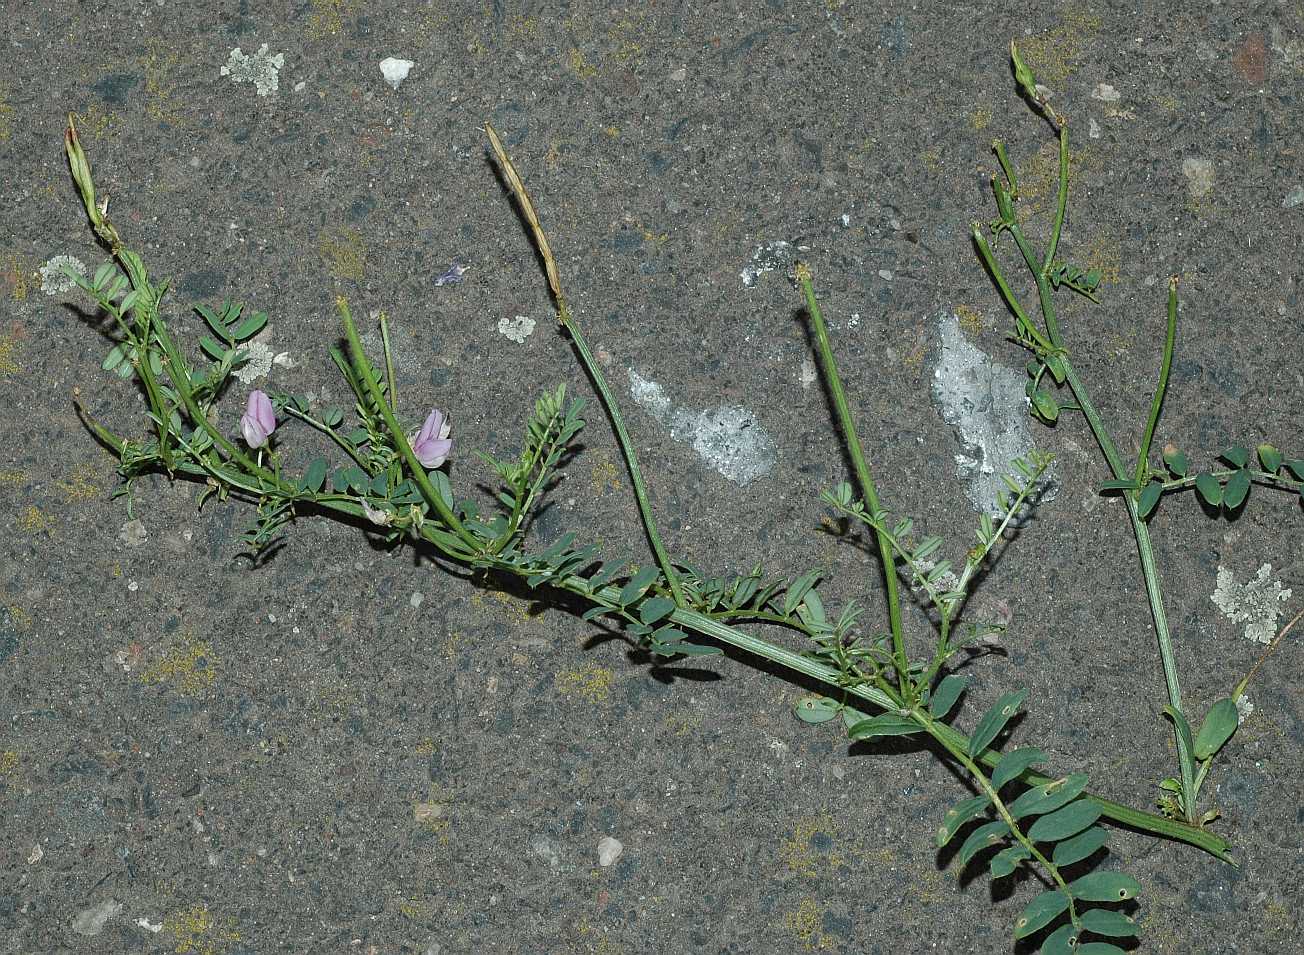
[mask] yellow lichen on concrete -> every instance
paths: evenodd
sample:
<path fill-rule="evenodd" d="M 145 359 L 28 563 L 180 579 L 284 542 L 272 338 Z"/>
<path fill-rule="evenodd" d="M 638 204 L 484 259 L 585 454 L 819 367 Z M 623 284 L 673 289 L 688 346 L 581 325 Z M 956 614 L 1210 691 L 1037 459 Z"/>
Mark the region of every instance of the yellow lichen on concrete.
<path fill-rule="evenodd" d="M 960 327 L 971 334 L 981 333 L 984 327 L 982 315 L 978 310 L 966 304 L 962 304 L 955 307 L 954 311 Z"/>
<path fill-rule="evenodd" d="M 151 118 L 175 126 L 184 126 L 185 122 L 174 96 L 176 85 L 174 74 L 181 59 L 179 55 L 156 38 L 149 42 L 146 53 L 138 58 L 137 62 L 145 77 L 146 111 Z"/>
<path fill-rule="evenodd" d="M 1101 236 L 1092 240 L 1087 246 L 1085 252 L 1085 261 L 1080 264 L 1083 268 L 1099 270 L 1102 284 L 1116 284 L 1121 278 L 1121 249 L 1119 243 L 1111 237 Z"/>
<path fill-rule="evenodd" d="M 18 768 L 20 761 L 20 755 L 18 751 L 14 750 L 5 750 L 0 753 L 0 776 L 7 775 L 14 772 Z"/>
<path fill-rule="evenodd" d="M 582 52 L 575 48 L 571 48 L 568 52 L 566 62 L 567 68 L 579 78 L 589 78 L 597 75 L 597 69 L 589 63 Z"/>
<path fill-rule="evenodd" d="M 0 82 L 0 142 L 8 141 L 12 137 L 14 108 L 8 101 L 8 87 Z"/>
<path fill-rule="evenodd" d="M 780 845 L 780 855 L 789 871 L 814 879 L 817 868 L 821 861 L 830 867 L 838 867 L 844 863 L 840 854 L 819 852 L 811 844 L 817 833 L 826 836 L 831 845 L 836 835 L 836 827 L 831 817 L 825 814 L 815 817 L 808 817 L 798 820 L 792 831 L 792 835 Z"/>
<path fill-rule="evenodd" d="M 536 614 L 532 614 L 530 610 L 530 604 L 501 591 L 477 591 L 471 595 L 471 605 L 478 612 L 485 612 L 491 600 L 498 605 L 498 609 L 507 613 L 516 625 L 523 625 L 530 622 Z"/>
<path fill-rule="evenodd" d="M 16 375 L 22 372 L 23 368 L 18 360 L 19 344 L 15 338 L 9 335 L 0 336 L 0 376 Z"/>
<path fill-rule="evenodd" d="M 342 32 L 344 19 L 353 15 L 359 5 L 358 0 L 310 0 L 311 11 L 308 21 L 308 34 L 310 38 L 317 39 L 337 36 Z"/>
<path fill-rule="evenodd" d="M 835 941 L 822 930 L 824 911 L 814 899 L 804 898 L 795 909 L 788 911 L 785 915 L 784 922 L 786 929 L 798 937 L 807 951 L 831 948 Z"/>
<path fill-rule="evenodd" d="M 166 684 L 180 694 L 189 696 L 198 695 L 213 685 L 216 680 L 219 659 L 214 656 L 210 645 L 186 633 L 180 645 L 170 650 L 159 660 L 152 664 L 143 671 L 141 678 L 145 684 Z"/>
<path fill-rule="evenodd" d="M 319 235 L 318 244 L 319 255 L 325 260 L 332 275 L 339 279 L 361 282 L 365 275 L 367 251 L 359 232 L 346 228 L 324 231 Z"/>
<path fill-rule="evenodd" d="M 170 913 L 164 919 L 162 931 L 173 939 L 175 952 L 181 955 L 220 955 L 230 949 L 231 943 L 240 941 L 240 934 L 219 925 L 218 921 L 207 907 L 200 903 L 182 911 Z"/>
<path fill-rule="evenodd" d="M 1087 13 L 1071 12 L 1063 17 L 1059 26 L 1031 37 L 1019 38 L 1017 43 L 1022 59 L 1032 71 L 1038 83 L 1053 88 L 1061 84 L 1078 69 L 1085 38 L 1099 30 L 1102 21 L 1099 15 Z"/>
<path fill-rule="evenodd" d="M 27 477 L 26 473 L 18 470 L 0 470 L 0 486 L 13 488 L 21 485 L 27 481 Z"/>
<path fill-rule="evenodd" d="M 56 483 L 63 493 L 66 503 L 73 503 L 96 499 L 102 492 L 102 487 L 95 481 L 98 476 L 97 469 L 94 465 L 88 462 L 82 462 L 73 468 L 66 481 L 62 480 Z"/>
<path fill-rule="evenodd" d="M 10 253 L 7 257 L 4 268 L 0 270 L 0 274 L 8 288 L 8 296 L 15 301 L 21 301 L 25 299 L 34 286 L 37 273 L 37 266 L 35 262 L 24 258 L 14 253 Z M 4 118 L 0 113 L 0 124 Z M 4 137 L 0 136 L 0 142 Z"/>
<path fill-rule="evenodd" d="M 600 704 L 608 701 L 615 676 L 612 670 L 592 664 L 586 664 L 579 667 L 559 671 L 554 678 L 554 686 L 558 694 L 564 697 L 582 699 L 591 704 Z"/>
<path fill-rule="evenodd" d="M 17 518 L 17 524 L 23 532 L 33 536 L 42 533 L 51 534 L 55 526 L 55 520 L 34 505 L 30 505 L 20 512 Z"/>
<path fill-rule="evenodd" d="M 593 465 L 590 476 L 592 489 L 595 494 L 600 494 L 610 491 L 617 493 L 622 492 L 622 486 L 617 469 L 610 459 L 603 457 Z"/>

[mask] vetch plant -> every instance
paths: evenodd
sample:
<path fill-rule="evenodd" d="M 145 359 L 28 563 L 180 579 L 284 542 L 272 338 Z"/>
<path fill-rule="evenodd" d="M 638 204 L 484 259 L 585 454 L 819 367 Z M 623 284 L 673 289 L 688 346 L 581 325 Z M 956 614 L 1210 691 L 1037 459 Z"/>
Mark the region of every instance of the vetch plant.
<path fill-rule="evenodd" d="M 975 542 L 955 565 L 941 557 L 945 545 L 887 507 L 852 418 L 809 268 L 798 263 L 796 278 L 853 473 L 821 497 L 837 515 L 864 528 L 877 552 L 888 611 L 885 626 L 870 626 L 857 603 L 829 608 L 819 592 L 819 570 L 768 578 L 759 565 L 748 574 L 718 576 L 670 556 L 660 536 L 636 453 L 613 395 L 569 305 L 539 216 L 496 132 L 486 125 L 489 144 L 540 252 L 557 315 L 601 401 L 621 449 L 654 564 L 604 560 L 596 546 L 568 533 L 541 547 L 530 536 L 531 521 L 573 453 L 584 404 L 560 386 L 540 396 L 528 418 L 519 456 L 502 461 L 483 455 L 501 482 L 486 513 L 475 498 L 460 496 L 441 467 L 454 452 L 446 413 L 432 409 L 418 428 L 398 404 L 386 319 L 379 319 L 385 367 L 377 368 L 366 355 L 347 300 L 336 300 L 349 350 L 329 353 L 354 398 L 350 414 L 286 392 L 251 392 L 239 427 L 248 451 L 217 427 L 211 413 L 227 392 L 244 344 L 267 320 L 239 305 L 195 309 L 214 335 L 197 343 L 207 364 L 189 358 L 162 309 L 166 287 L 153 281 L 140 257 L 126 246 L 96 195 L 89 163 L 70 119 L 64 144 L 92 228 L 113 258 L 91 278 L 72 276 L 114 323 L 120 337 L 104 366 L 137 379 L 148 403 L 149 434 L 135 439 L 118 435 L 80 411 L 94 435 L 118 456 L 125 484 L 152 470 L 201 481 L 210 492 L 256 504 L 257 520 L 243 539 L 258 551 L 270 551 L 287 523 L 307 515 L 361 518 L 390 544 L 411 543 L 477 572 L 521 578 L 544 596 L 569 594 L 588 605 L 582 619 L 605 618 L 659 658 L 710 655 L 729 645 L 826 687 L 796 704 L 795 713 L 806 723 L 840 722 L 851 740 L 903 735 L 931 739 L 959 771 L 971 790 L 939 819 L 934 839 L 940 850 L 957 840 L 960 866 L 982 857 L 993 879 L 1032 878 L 1043 886 L 1013 921 L 1014 938 L 1040 937 L 1042 953 L 1122 951 L 1104 938 L 1135 937 L 1137 925 L 1116 907 L 1141 891 L 1136 879 L 1103 863 L 1110 822 L 1186 843 L 1230 862 L 1230 845 L 1207 827 L 1213 811 L 1201 812 L 1198 798 L 1214 757 L 1236 730 L 1236 703 L 1249 677 L 1193 730 L 1180 697 L 1146 520 L 1162 495 L 1194 487 L 1210 507 L 1239 508 L 1252 482 L 1298 489 L 1304 466 L 1263 445 L 1255 469 L 1237 448 L 1223 455 L 1231 470 L 1189 476 L 1186 458 L 1166 450 L 1162 470 L 1148 461 L 1174 344 L 1176 282 L 1169 286 L 1168 330 L 1160 379 L 1135 464 L 1124 460 L 1079 378 L 1055 317 L 1052 292 L 1063 286 L 1094 299 L 1100 276 L 1055 259 L 1068 191 L 1068 133 L 1063 118 L 1046 104 L 1012 46 L 1016 78 L 1027 97 L 1056 128 L 1060 147 L 1059 193 L 1047 249 L 1037 256 L 1014 209 L 1018 186 L 1002 143 L 995 150 L 1006 180 L 993 180 L 999 216 L 990 231 L 1012 237 L 1036 284 L 1042 320 L 1034 321 L 1013 293 L 981 228 L 973 228 L 976 247 L 1015 318 L 1014 340 L 1032 353 L 1028 394 L 1032 414 L 1052 424 L 1064 410 L 1081 410 L 1095 434 L 1114 478 L 1102 490 L 1122 498 L 1132 527 L 1154 616 L 1178 746 L 1179 775 L 1164 781 L 1162 814 L 1125 806 L 1089 791 L 1087 774 L 1048 766 L 1046 754 L 1030 744 L 1003 749 L 1004 735 L 1029 695 L 1024 688 L 1007 691 L 965 731 L 958 726 L 968 680 L 955 671 L 967 649 L 990 639 L 1002 628 L 965 616 L 976 579 L 992 572 L 993 552 L 1036 499 L 1051 457 L 1038 451 L 1010 462 L 1004 491 L 975 527 Z M 280 415 L 321 431 L 338 450 L 335 461 L 318 455 L 297 475 L 282 472 L 281 454 L 265 454 Z M 902 584 L 929 604 L 931 630 L 911 633 L 903 614 Z M 799 636 L 797 648 L 751 634 L 745 623 L 775 624 Z M 1058 387 L 1069 388 L 1072 404 L 1055 397 Z"/>

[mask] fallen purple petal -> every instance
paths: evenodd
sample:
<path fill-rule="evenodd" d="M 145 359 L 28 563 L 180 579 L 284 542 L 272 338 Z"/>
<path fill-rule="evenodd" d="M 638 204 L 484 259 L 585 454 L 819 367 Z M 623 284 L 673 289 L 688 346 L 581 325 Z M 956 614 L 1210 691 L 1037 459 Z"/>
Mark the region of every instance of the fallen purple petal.
<path fill-rule="evenodd" d="M 434 281 L 434 285 L 438 287 L 446 285 L 454 285 L 462 283 L 462 276 L 469 270 L 469 266 L 454 262 L 449 268 Z"/>

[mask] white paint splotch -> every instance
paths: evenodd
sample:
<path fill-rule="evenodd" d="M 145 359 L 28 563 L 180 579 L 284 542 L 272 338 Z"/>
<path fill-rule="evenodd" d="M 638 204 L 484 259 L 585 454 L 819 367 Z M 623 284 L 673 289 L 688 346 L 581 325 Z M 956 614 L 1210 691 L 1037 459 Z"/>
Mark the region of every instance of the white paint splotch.
<path fill-rule="evenodd" d="M 1001 475 L 1014 473 L 1013 458 L 1026 457 L 1036 448 L 1028 426 L 1028 403 L 1024 391 L 1025 373 L 1002 365 L 967 340 L 960 328 L 958 316 L 945 312 L 939 316 L 940 356 L 933 375 L 932 395 L 944 420 L 952 427 L 962 449 L 955 456 L 957 475 L 967 483 L 967 495 L 976 511 L 996 514 L 998 496 L 1006 491 Z M 1043 476 L 1038 496 L 1040 501 L 1052 500 L 1057 489 L 1053 466 Z"/>
<path fill-rule="evenodd" d="M 776 445 L 754 414 L 741 406 L 721 405 L 701 411 L 676 406 L 656 381 L 644 378 L 632 368 L 628 371 L 631 395 L 635 402 L 668 427 L 671 437 L 677 441 L 690 443 L 693 449 L 708 465 L 732 482 L 744 486 L 772 471 L 777 461 Z"/>
<path fill-rule="evenodd" d="M 1216 588 L 1210 598 L 1232 622 L 1245 624 L 1244 637 L 1257 642 L 1269 645 L 1275 637 L 1281 605 L 1291 597 L 1292 591 L 1271 578 L 1272 564 L 1263 564 L 1256 575 L 1242 584 L 1237 582 L 1232 571 L 1220 565 L 1217 572 Z"/>
<path fill-rule="evenodd" d="M 790 242 L 778 240 L 757 246 L 753 252 L 749 263 L 741 270 L 740 275 L 743 287 L 751 288 L 756 285 L 760 275 L 766 272 L 789 268 L 793 260 L 793 250 Z"/>

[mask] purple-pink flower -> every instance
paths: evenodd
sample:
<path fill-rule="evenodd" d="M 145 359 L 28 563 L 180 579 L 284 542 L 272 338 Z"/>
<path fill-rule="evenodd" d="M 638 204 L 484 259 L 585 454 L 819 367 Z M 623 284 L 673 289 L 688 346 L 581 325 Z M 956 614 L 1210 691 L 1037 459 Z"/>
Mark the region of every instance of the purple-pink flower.
<path fill-rule="evenodd" d="M 246 411 L 240 421 L 241 430 L 246 442 L 251 449 L 257 449 L 265 445 L 277 425 L 272 404 L 267 395 L 260 390 L 253 390 L 249 396 Z"/>
<path fill-rule="evenodd" d="M 450 426 L 442 411 L 434 409 L 429 414 L 411 446 L 414 453 L 423 466 L 430 469 L 438 468 L 446 461 L 451 451 Z"/>

